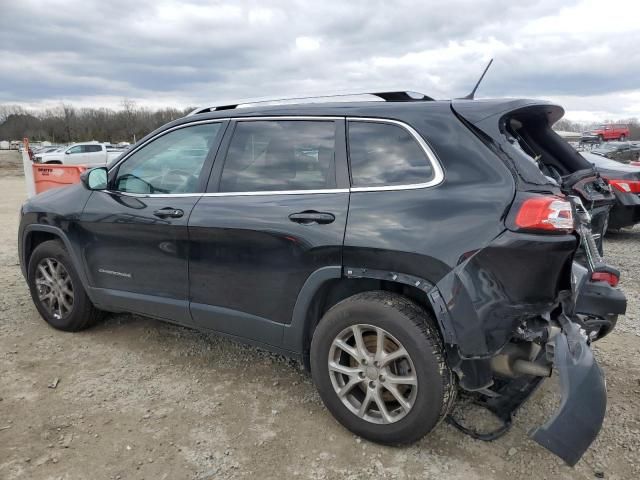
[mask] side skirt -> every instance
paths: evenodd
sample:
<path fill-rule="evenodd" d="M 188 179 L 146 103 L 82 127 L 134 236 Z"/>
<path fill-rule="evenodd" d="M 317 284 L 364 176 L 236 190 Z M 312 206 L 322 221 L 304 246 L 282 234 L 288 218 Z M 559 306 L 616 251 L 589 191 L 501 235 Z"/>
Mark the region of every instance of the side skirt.
<path fill-rule="evenodd" d="M 225 308 L 199 304 L 191 304 L 191 313 L 189 303 L 185 300 L 179 300 L 110 289 L 95 288 L 89 287 L 90 296 L 98 308 L 111 312 L 130 312 L 174 324 L 208 333 L 213 333 L 230 339 L 237 342 L 250 345 L 292 358 L 296 360 L 301 360 L 301 354 L 280 346 L 284 326 L 265 319 Z"/>

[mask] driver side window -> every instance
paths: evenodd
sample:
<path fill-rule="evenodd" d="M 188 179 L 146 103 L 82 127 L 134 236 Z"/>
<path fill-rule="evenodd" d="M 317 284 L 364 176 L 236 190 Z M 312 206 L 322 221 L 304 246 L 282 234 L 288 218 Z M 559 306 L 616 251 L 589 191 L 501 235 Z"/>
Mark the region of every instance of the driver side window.
<path fill-rule="evenodd" d="M 197 193 L 199 189 L 199 181 L 201 172 L 208 153 L 215 144 L 221 127 L 221 123 L 208 123 L 181 128 L 170 132 L 155 139 L 134 153 L 119 167 L 115 182 L 115 190 L 128 193 L 153 194 Z"/>

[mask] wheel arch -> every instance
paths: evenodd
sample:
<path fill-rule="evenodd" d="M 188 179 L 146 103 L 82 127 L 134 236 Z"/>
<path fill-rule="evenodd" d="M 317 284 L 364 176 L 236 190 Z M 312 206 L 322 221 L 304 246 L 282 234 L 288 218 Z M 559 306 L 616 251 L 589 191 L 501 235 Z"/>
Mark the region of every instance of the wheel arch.
<path fill-rule="evenodd" d="M 28 281 L 28 263 L 33 252 L 40 244 L 50 240 L 58 240 L 62 242 L 70 257 L 76 271 L 82 282 L 86 290 L 88 285 L 86 274 L 81 261 L 77 256 L 70 241 L 64 231 L 57 227 L 50 225 L 32 224 L 26 226 L 23 231 L 20 258 L 21 267 L 24 276 Z"/>
<path fill-rule="evenodd" d="M 332 307 L 341 301 L 356 294 L 368 291 L 378 290 L 394 292 L 409 298 L 427 310 L 438 320 L 436 325 L 443 339 L 447 339 L 447 329 L 442 327 L 441 316 L 436 314 L 438 306 L 430 294 L 436 288 L 431 282 L 414 276 L 397 272 L 389 272 L 359 267 L 349 267 L 331 266 L 318 269 L 310 275 L 300 291 L 293 311 L 291 323 L 284 328 L 283 345 L 286 349 L 299 353 L 307 370 L 309 370 L 309 350 L 313 333 L 323 315 Z"/>

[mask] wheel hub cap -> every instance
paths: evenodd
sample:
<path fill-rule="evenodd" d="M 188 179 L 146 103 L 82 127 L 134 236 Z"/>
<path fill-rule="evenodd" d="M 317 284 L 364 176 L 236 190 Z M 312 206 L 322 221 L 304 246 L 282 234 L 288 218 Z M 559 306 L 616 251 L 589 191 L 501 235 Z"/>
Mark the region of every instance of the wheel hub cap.
<path fill-rule="evenodd" d="M 378 376 L 379 376 L 378 371 L 378 369 L 374 367 L 367 367 L 365 371 L 366 373 L 367 378 L 369 378 L 371 380 L 377 380 Z"/>

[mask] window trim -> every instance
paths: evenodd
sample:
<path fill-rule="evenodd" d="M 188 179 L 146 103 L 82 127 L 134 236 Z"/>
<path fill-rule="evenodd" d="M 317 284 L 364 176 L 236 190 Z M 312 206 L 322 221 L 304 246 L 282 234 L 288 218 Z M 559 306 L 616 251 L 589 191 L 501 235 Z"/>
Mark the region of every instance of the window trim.
<path fill-rule="evenodd" d="M 289 120 L 314 120 L 343 121 L 348 129 L 348 121 L 355 121 L 385 123 L 399 126 L 409 132 L 422 148 L 434 171 L 434 177 L 426 183 L 401 185 L 366 187 L 357 187 L 311 190 L 258 191 L 244 192 L 206 192 L 167 194 L 141 194 L 106 190 L 106 193 L 137 197 L 163 198 L 192 197 L 264 196 L 279 195 L 330 194 L 356 192 L 397 191 L 420 189 L 437 186 L 444 181 L 445 176 L 440 161 L 425 139 L 412 127 L 403 121 L 380 117 L 328 116 L 288 115 L 268 115 L 270 116 L 225 117 L 184 123 L 158 133 L 128 152 L 126 156 L 109 168 L 109 176 L 115 170 L 134 153 L 155 139 L 177 129 L 184 128 L 199 124 L 250 121 Z M 222 149 L 227 132 L 223 132 L 218 144 L 214 165 L 210 167 L 209 175 L 213 176 L 219 154 L 223 154 L 226 158 L 226 148 Z M 345 152 L 348 158 L 348 146 L 345 144 Z"/>
<path fill-rule="evenodd" d="M 219 150 L 220 159 L 216 158 L 217 168 L 215 164 L 207 190 L 212 189 L 211 180 L 214 183 L 212 192 L 207 191 L 204 196 L 248 196 L 271 195 L 288 195 L 334 193 L 349 193 L 349 188 L 340 188 L 340 169 L 339 164 L 344 162 L 346 170 L 346 145 L 340 136 L 344 136 L 345 130 L 340 126 L 340 122 L 344 123 L 346 118 L 338 116 L 292 116 L 234 117 L 230 119 L 231 123 L 226 141 L 223 139 L 224 147 Z M 237 128 L 238 123 L 247 122 L 272 121 L 323 121 L 333 124 L 335 131 L 334 141 L 335 145 L 336 179 L 336 186 L 331 188 L 291 190 L 270 190 L 248 191 L 219 192 L 220 184 L 230 146 Z"/>
<path fill-rule="evenodd" d="M 384 123 L 398 126 L 406 130 L 417 142 L 422 149 L 433 170 L 433 178 L 426 182 L 415 184 L 406 184 L 382 186 L 360 187 L 351 186 L 350 191 L 355 192 L 388 191 L 417 189 L 426 188 L 438 185 L 444 180 L 444 172 L 440 163 L 435 153 L 424 139 L 414 128 L 402 121 L 391 119 L 367 117 L 346 117 L 348 133 L 349 122 L 376 123 Z"/>
<path fill-rule="evenodd" d="M 217 135 L 215 149 L 208 152 L 203 164 L 203 169 L 207 169 L 201 189 L 206 190 L 206 181 L 211 173 L 212 163 L 219 149 L 227 127 L 229 119 L 225 118 L 222 119 L 212 119 L 186 123 L 178 125 L 162 131 L 151 137 L 129 152 L 108 169 L 108 184 L 111 185 L 113 174 L 117 175 L 120 166 L 134 154 L 153 141 L 169 133 L 180 129 L 202 124 L 219 123 L 223 124 Z M 114 194 L 142 198 L 165 198 L 188 197 L 202 196 L 205 192 L 177 193 L 144 194 L 114 190 L 107 188 L 105 192 L 109 194 Z"/>

